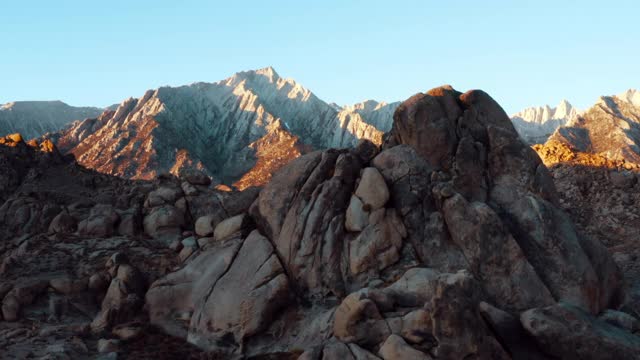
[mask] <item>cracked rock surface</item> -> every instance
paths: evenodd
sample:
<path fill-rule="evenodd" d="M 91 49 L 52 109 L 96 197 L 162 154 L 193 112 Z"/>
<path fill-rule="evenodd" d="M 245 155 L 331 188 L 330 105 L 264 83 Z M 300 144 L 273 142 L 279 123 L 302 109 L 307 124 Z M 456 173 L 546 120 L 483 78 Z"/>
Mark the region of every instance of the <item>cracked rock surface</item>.
<path fill-rule="evenodd" d="M 1 325 L 30 321 L 48 293 L 67 300 L 53 300 L 51 315 L 71 319 L 58 303 L 80 304 L 73 296 L 85 294 L 84 332 L 55 346 L 93 356 L 98 339 L 119 339 L 117 353 L 133 357 L 139 346 L 155 336 L 165 336 L 164 346 L 178 342 L 186 353 L 226 359 L 488 359 L 532 358 L 638 358 L 637 316 L 627 310 L 623 275 L 609 251 L 596 239 L 585 235 L 564 209 L 552 176 L 535 151 L 522 142 L 503 109 L 487 94 L 477 90 L 461 93 L 446 85 L 412 97 L 399 106 L 383 146 L 363 142 L 353 148 L 316 151 L 297 158 L 279 170 L 262 189 L 220 192 L 197 176 L 180 179 L 162 175 L 152 182 L 135 182 L 87 175 L 92 191 L 83 199 L 52 198 L 23 191 L 14 192 L 0 210 L 0 216 L 10 208 L 23 214 L 20 223 L 2 216 L 6 252 L 0 270 L 8 274 L 0 289 L 8 319 Z M 67 219 L 52 227 L 45 221 L 28 221 L 35 214 L 68 214 L 78 223 L 95 224 L 96 232 L 73 231 Z M 66 279 L 88 279 L 86 287 L 61 279 L 49 285 L 55 268 Z M 131 221 L 135 236 L 120 230 L 125 214 L 135 213 Z M 39 251 L 51 262 L 31 261 L 27 255 Z M 17 280 L 27 273 L 34 283 Z M 52 236 L 38 232 L 59 229 Z M 114 197 L 110 207 L 99 205 Z M 76 350 L 79 340 L 87 350 Z M 11 272 L 21 265 L 28 271 Z"/>

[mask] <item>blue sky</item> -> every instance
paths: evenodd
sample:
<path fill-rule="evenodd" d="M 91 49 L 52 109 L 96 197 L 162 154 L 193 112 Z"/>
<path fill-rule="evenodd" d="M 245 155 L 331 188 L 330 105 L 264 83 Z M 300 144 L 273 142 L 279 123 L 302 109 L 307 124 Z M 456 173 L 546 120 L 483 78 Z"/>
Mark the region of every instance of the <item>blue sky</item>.
<path fill-rule="evenodd" d="M 510 113 L 527 106 L 558 103 L 563 97 L 582 108 L 589 106 L 600 96 L 640 87 L 640 6 L 637 1 L 444 1 L 248 1 L 63 1 L 21 1 L 4 1 L 0 5 L 0 103 L 16 100 L 62 100 L 73 105 L 106 106 L 132 96 L 141 96 L 146 89 L 167 85 L 181 85 L 199 81 L 218 81 L 238 71 L 273 66 L 282 76 L 294 78 L 326 101 L 347 104 L 371 98 L 388 101 L 402 100 L 415 93 L 448 83 L 460 90 L 479 88 L 489 92 Z"/>

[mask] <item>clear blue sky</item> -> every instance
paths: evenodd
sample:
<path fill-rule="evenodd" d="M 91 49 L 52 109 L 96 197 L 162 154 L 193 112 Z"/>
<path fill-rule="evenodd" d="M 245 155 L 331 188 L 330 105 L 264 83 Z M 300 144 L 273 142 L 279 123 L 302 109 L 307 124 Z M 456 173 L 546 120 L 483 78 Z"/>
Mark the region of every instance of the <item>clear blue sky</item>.
<path fill-rule="evenodd" d="M 294 78 L 326 101 L 347 104 L 371 98 L 388 101 L 401 100 L 417 92 L 448 82 L 460 90 L 479 88 L 489 92 L 509 113 L 530 105 L 555 104 L 564 98 L 583 108 L 592 104 L 599 95 L 619 93 L 627 89 L 640 87 L 640 6 L 637 0 L 609 1 L 444 1 L 266 1 L 133 1 L 39 1 L 19 0 L 0 3 L 0 103 L 16 100 L 44 100 L 59 99 L 73 105 L 106 106 L 132 96 L 141 96 L 146 89 L 167 85 L 181 85 L 199 81 L 218 81 L 238 71 L 273 66 L 282 76 Z"/>

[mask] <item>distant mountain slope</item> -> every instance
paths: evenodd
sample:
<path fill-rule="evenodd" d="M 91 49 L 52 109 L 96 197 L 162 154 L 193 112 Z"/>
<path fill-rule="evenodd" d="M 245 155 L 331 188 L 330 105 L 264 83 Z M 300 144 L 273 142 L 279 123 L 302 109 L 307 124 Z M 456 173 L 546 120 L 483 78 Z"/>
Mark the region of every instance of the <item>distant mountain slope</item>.
<path fill-rule="evenodd" d="M 640 165 L 640 95 L 637 90 L 630 90 L 617 96 L 603 96 L 589 109 L 566 125 L 557 129 L 548 141 L 561 143 L 579 151 L 600 154 L 612 160 L 622 160 Z"/>
<path fill-rule="evenodd" d="M 20 133 L 26 138 L 32 138 L 37 137 L 47 132 L 57 131 L 74 120 L 80 120 L 97 116 L 104 110 L 99 108 L 89 107 L 74 107 L 60 101 L 18 101 L 0 105 L 0 136 L 12 133 Z"/>
<path fill-rule="evenodd" d="M 630 89 L 616 96 L 618 98 L 637 107 L 640 107 L 640 91 L 639 91 L 635 89 Z"/>
<path fill-rule="evenodd" d="M 215 83 L 199 83 L 178 87 L 164 87 L 148 91 L 139 99 L 126 99 L 115 111 L 107 110 L 100 117 L 75 123 L 57 134 L 52 134 L 61 150 L 73 153 L 81 164 L 105 173 L 132 178 L 148 179 L 162 172 L 176 172 L 185 167 L 196 167 L 204 169 L 218 180 L 229 184 L 239 180 L 259 162 L 258 169 L 277 169 L 276 161 L 287 162 L 292 156 L 275 156 L 261 145 L 275 142 L 293 146 L 290 151 L 299 155 L 300 149 L 354 146 L 360 138 L 365 138 L 381 144 L 383 133 L 391 128 L 392 116 L 397 104 L 387 104 L 370 101 L 343 108 L 324 102 L 294 80 L 281 78 L 272 67 L 262 69 L 242 72 Z M 260 153 L 270 157 L 269 163 L 259 161 Z M 249 178 L 264 178 L 259 173 Z"/>
<path fill-rule="evenodd" d="M 511 119 L 518 132 L 523 139 L 530 144 L 539 143 L 544 143 L 549 136 L 559 127 L 564 125 L 569 121 L 573 119 L 578 115 L 578 111 L 567 101 L 563 99 L 557 107 L 552 108 L 547 105 L 540 107 L 535 107 L 527 108 L 513 115 Z"/>

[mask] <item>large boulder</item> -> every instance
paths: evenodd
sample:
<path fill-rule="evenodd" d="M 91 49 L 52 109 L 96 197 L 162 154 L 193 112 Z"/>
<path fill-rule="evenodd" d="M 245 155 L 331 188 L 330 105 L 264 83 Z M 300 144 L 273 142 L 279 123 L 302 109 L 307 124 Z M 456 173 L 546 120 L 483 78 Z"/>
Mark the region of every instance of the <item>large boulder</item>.
<path fill-rule="evenodd" d="M 224 220 L 217 225 L 213 233 L 215 241 L 220 241 L 226 239 L 231 236 L 235 234 L 239 234 L 243 228 L 243 224 L 246 222 L 246 218 L 245 214 L 241 214 Z"/>
<path fill-rule="evenodd" d="M 469 203 L 462 195 L 457 194 L 443 201 L 443 209 L 444 217 L 452 240 L 462 251 L 476 277 L 485 283 L 485 288 L 492 302 L 503 308 L 518 310 L 524 310 L 542 304 L 552 304 L 554 300 L 551 294 L 528 261 L 518 244 L 510 233 L 506 230 L 499 217 L 487 204 L 478 202 Z"/>
<path fill-rule="evenodd" d="M 108 237 L 115 234 L 117 230 L 117 224 L 120 218 L 113 206 L 105 204 L 98 204 L 92 208 L 87 219 L 80 222 L 78 226 L 78 231 L 81 235 L 101 237 Z"/>
<path fill-rule="evenodd" d="M 4 319 L 8 321 L 15 321 L 19 319 L 21 315 L 21 310 L 25 307 L 35 302 L 46 290 L 48 286 L 48 281 L 41 279 L 21 279 L 4 297 L 1 308 Z"/>
<path fill-rule="evenodd" d="M 207 215 L 199 217 L 196 221 L 194 226 L 196 234 L 203 237 L 209 236 L 213 234 L 216 224 L 220 221 L 218 215 Z"/>
<path fill-rule="evenodd" d="M 354 194 L 360 198 L 369 211 L 376 210 L 384 206 L 389 198 L 389 192 L 384 179 L 376 168 L 371 167 L 363 169 L 359 184 Z"/>
<path fill-rule="evenodd" d="M 368 224 L 368 219 L 371 211 L 365 210 L 364 205 L 358 196 L 352 194 L 346 213 L 345 223 L 345 227 L 348 231 L 357 232 L 362 231 Z"/>
<path fill-rule="evenodd" d="M 505 244 L 514 251 L 501 266 L 516 267 L 527 272 L 529 280 L 539 278 L 555 300 L 566 301 L 596 313 L 620 301 L 621 276 L 610 256 L 598 243 L 577 233 L 567 215 L 557 206 L 558 200 L 552 178 L 535 151 L 521 141 L 509 118 L 496 102 L 482 91 L 472 91 L 462 94 L 446 86 L 413 97 L 401 105 L 395 113 L 391 136 L 394 144 L 408 144 L 428 163 L 417 168 L 415 173 L 431 170 L 430 184 L 418 181 L 416 189 L 419 193 L 425 186 L 432 189 L 433 199 L 423 199 L 423 213 L 434 208 L 445 215 L 451 239 L 459 245 L 465 234 L 479 236 L 454 220 L 465 207 L 451 211 L 451 201 L 446 199 L 458 193 L 468 201 L 484 203 L 497 214 L 484 230 L 485 234 L 504 232 L 505 239 L 513 238 Z M 487 253 L 478 259 L 463 246 L 464 256 L 474 274 L 484 281 L 480 265 L 492 272 L 498 269 L 487 269 Z M 514 293 L 503 286 L 509 283 L 516 284 L 516 277 L 507 280 L 509 269 L 504 267 L 500 276 L 506 281 L 501 284 L 487 278 L 485 282 L 490 293 L 502 288 L 505 293 Z M 500 306 L 524 308 L 538 301 L 530 297 L 529 301 L 512 304 L 501 303 Z M 425 215 L 409 216 L 408 230 L 410 234 L 417 231 L 413 222 L 414 217 L 424 220 Z M 400 162 L 387 155 L 386 160 L 374 161 L 379 167 Z M 531 280 L 525 282 L 530 295 L 542 287 Z M 405 209 L 402 202 L 411 201 L 411 196 L 401 193 L 396 203 Z M 381 172 L 391 179 L 399 170 L 387 170 L 383 168 Z M 521 289 L 514 294 L 522 295 L 523 286 L 515 285 Z M 469 243 L 474 247 L 479 239 Z M 502 298 L 508 303 L 516 300 Z M 414 246 L 420 255 L 420 246 Z"/>
<path fill-rule="evenodd" d="M 137 268 L 130 264 L 128 259 L 123 253 L 114 253 L 107 262 L 106 267 L 113 277 L 101 305 L 101 309 L 94 319 L 91 324 L 91 329 L 95 332 L 101 332 L 105 330 L 109 330 L 112 326 L 129 321 L 137 316 L 141 307 L 144 303 L 144 295 L 146 288 L 146 282 L 142 274 Z"/>
<path fill-rule="evenodd" d="M 309 154 L 297 159 L 282 169 L 263 190 L 250 211 L 259 229 L 275 244 L 276 250 L 289 276 L 304 296 L 333 293 L 340 296 L 345 294 L 342 263 L 343 243 L 345 228 L 345 212 L 348 206 L 360 168 L 360 161 L 355 155 L 346 151 L 329 150 Z"/>
<path fill-rule="evenodd" d="M 480 284 L 468 273 L 440 273 L 432 269 L 424 268 L 415 268 L 408 271 L 398 280 L 384 289 L 365 288 L 346 297 L 336 311 L 334 326 L 334 335 L 341 341 L 355 343 L 366 348 L 384 346 L 383 342 L 393 333 L 411 342 L 412 346 L 393 341 L 389 350 L 381 355 L 386 356 L 394 353 L 396 346 L 409 348 L 402 349 L 403 353 L 429 352 L 443 358 L 464 358 L 468 356 L 488 356 L 495 350 L 501 354 L 501 349 L 492 337 L 474 307 L 482 296 Z M 408 313 L 407 309 L 415 310 Z"/>
<path fill-rule="evenodd" d="M 272 245 L 265 237 L 254 231 L 243 241 L 234 240 L 230 243 L 222 244 L 209 248 L 180 271 L 154 283 L 146 296 L 147 305 L 152 322 L 177 336 L 187 337 L 189 341 L 212 351 L 229 355 L 237 354 L 246 338 L 250 338 L 268 327 L 278 313 L 290 300 L 289 283 Z M 176 319 L 191 320 L 187 329 Z"/>
<path fill-rule="evenodd" d="M 405 359 L 428 360 L 433 358 L 424 353 L 411 347 L 402 337 L 394 334 L 391 334 L 381 347 L 379 353 L 384 360 Z"/>
<path fill-rule="evenodd" d="M 60 213 L 61 209 L 59 205 L 31 196 L 21 194 L 18 196 L 10 199 L 0 206 L 0 222 L 5 230 L 9 231 L 15 235 L 24 234 L 34 234 L 46 232 L 52 220 Z"/>
<path fill-rule="evenodd" d="M 376 213 L 372 214 L 372 221 L 349 245 L 349 266 L 350 270 L 353 275 L 359 274 L 370 269 L 374 269 L 378 272 L 397 262 L 400 258 L 403 244 L 403 240 L 406 236 L 406 230 L 402 221 L 394 209 L 379 209 Z"/>
<path fill-rule="evenodd" d="M 57 215 L 53 219 L 49 226 L 48 231 L 49 234 L 70 234 L 76 231 L 78 225 L 77 220 L 70 215 L 67 211 L 63 211 Z"/>
<path fill-rule="evenodd" d="M 170 205 L 174 205 L 178 199 L 183 196 L 183 192 L 181 188 L 178 187 L 162 186 L 157 189 L 149 193 L 149 194 L 145 202 L 146 206 L 151 208 L 164 205 L 166 204 Z"/>
<path fill-rule="evenodd" d="M 187 168 L 185 169 L 181 169 L 179 176 L 184 179 L 189 183 L 194 185 L 198 185 L 207 186 L 211 184 L 211 178 L 207 174 L 202 171 L 194 169 Z"/>
<path fill-rule="evenodd" d="M 564 303 L 561 303 L 547 307 L 531 309 L 521 314 L 520 318 L 524 328 L 536 341 L 545 352 L 551 356 L 566 359 L 640 359 L 640 336 L 632 334 L 625 329 L 610 324 L 592 316 L 587 312 L 577 307 Z"/>
<path fill-rule="evenodd" d="M 179 237 L 182 232 L 182 228 L 185 224 L 185 216 L 183 212 L 171 205 L 166 205 L 153 208 L 150 214 L 145 217 L 143 223 L 145 233 L 159 240 L 168 245 L 173 240 Z"/>

